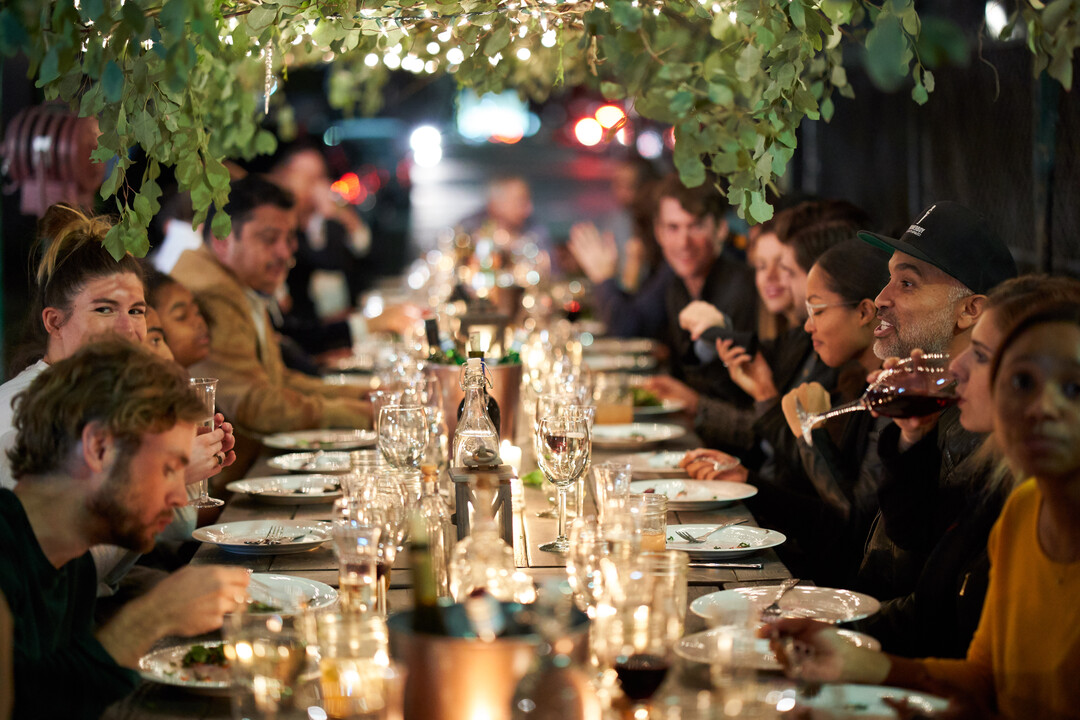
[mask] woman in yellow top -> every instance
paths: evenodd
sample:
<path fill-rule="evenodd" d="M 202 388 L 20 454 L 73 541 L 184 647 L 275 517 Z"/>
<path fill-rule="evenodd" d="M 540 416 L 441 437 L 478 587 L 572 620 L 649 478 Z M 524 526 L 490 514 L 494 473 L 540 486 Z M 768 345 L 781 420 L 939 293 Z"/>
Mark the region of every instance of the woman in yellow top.
<path fill-rule="evenodd" d="M 809 652 L 788 653 L 788 673 L 813 681 L 888 684 L 950 696 L 958 716 L 1056 719 L 1080 716 L 1080 543 L 1080 491 L 1080 304 L 1068 303 L 1047 307 L 1020 321 L 1003 341 L 992 366 L 995 436 L 1017 473 L 1032 478 L 1014 490 L 991 534 L 988 547 L 991 564 L 990 583 L 980 623 L 964 660 L 909 660 L 849 646 L 827 626 L 808 620 L 781 620 L 774 628 L 777 650 L 800 646 Z M 795 645 L 778 641 L 783 637 L 793 638 Z"/>

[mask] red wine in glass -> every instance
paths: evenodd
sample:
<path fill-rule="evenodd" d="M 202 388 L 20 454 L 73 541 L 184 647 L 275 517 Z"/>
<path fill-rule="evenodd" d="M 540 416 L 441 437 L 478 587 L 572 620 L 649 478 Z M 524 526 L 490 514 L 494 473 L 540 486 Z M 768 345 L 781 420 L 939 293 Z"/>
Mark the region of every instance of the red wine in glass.
<path fill-rule="evenodd" d="M 623 691 L 631 700 L 638 702 L 650 699 L 660 687 L 670 667 L 669 661 L 663 657 L 647 654 L 634 654 L 624 660 L 616 662 L 614 668 Z"/>
<path fill-rule="evenodd" d="M 878 414 L 893 418 L 906 418 L 926 416 L 944 409 L 958 402 L 959 398 L 955 396 L 934 396 L 902 393 L 890 388 L 870 388 L 866 394 L 866 399 L 870 409 Z"/>

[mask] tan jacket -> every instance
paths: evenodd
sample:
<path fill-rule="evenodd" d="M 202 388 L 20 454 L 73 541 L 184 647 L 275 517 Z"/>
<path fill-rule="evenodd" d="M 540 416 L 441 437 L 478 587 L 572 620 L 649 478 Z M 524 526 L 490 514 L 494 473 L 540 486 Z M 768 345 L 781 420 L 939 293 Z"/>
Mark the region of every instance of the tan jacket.
<path fill-rule="evenodd" d="M 334 386 L 285 368 L 269 316 L 264 323 L 268 334 L 266 353 L 260 352 L 257 327 L 252 316 L 252 310 L 239 279 L 205 247 L 183 252 L 171 275 L 193 292 L 208 315 L 211 329 L 210 353 L 207 359 L 189 368 L 193 377 L 218 377 L 217 407 L 232 422 L 248 432 L 269 433 L 326 427 L 371 428 L 370 405 L 362 401 L 356 388 Z"/>

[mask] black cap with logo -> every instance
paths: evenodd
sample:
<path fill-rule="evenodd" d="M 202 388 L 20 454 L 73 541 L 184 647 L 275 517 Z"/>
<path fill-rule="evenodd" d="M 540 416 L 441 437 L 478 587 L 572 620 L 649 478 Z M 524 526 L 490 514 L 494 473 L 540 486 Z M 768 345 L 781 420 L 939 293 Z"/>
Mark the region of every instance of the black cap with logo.
<path fill-rule="evenodd" d="M 977 294 L 986 294 L 999 283 L 1018 274 L 1016 265 L 1007 246 L 993 230 L 985 217 L 955 202 L 942 201 L 928 207 L 898 240 L 863 230 L 857 234 L 863 240 L 890 252 L 899 251 L 936 266 Z"/>

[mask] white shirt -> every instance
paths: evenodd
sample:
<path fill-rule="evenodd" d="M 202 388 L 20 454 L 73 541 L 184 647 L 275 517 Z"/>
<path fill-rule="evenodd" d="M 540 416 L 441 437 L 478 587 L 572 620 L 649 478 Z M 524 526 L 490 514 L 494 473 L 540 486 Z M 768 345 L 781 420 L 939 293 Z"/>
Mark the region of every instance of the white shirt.
<path fill-rule="evenodd" d="M 0 386 L 0 455 L 0 487 L 13 490 L 15 483 L 7 456 L 7 451 L 14 447 L 17 434 L 13 424 L 14 410 L 12 403 L 16 395 L 26 389 L 39 374 L 49 367 L 43 359 L 28 367 L 12 379 Z"/>

